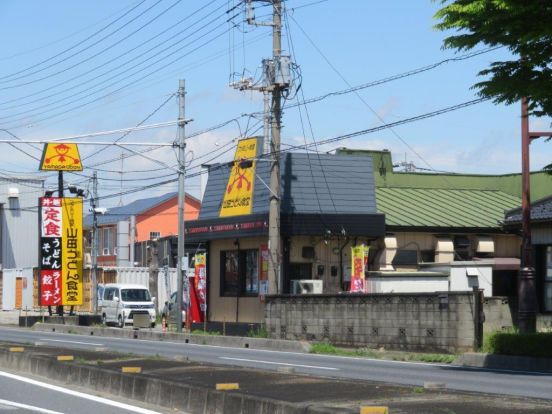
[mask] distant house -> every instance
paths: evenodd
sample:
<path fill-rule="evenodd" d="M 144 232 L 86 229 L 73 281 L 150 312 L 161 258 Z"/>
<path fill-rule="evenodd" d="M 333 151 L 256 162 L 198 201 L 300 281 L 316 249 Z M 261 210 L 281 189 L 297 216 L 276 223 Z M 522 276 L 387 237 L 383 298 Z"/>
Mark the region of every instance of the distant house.
<path fill-rule="evenodd" d="M 108 209 L 107 214 L 97 216 L 99 249 L 98 254 L 98 266 L 129 266 L 131 259 L 130 249 L 134 249 L 134 244 L 154 239 L 159 239 L 178 234 L 178 193 L 173 192 L 157 197 L 137 200 L 125 206 Z M 187 193 L 185 199 L 185 221 L 194 220 L 198 217 L 200 206 L 200 201 Z M 84 225 L 87 230 L 87 243 L 89 250 L 91 247 L 91 232 L 93 225 L 93 215 L 86 215 Z"/>
<path fill-rule="evenodd" d="M 508 296 L 517 296 L 517 276 L 520 260 L 520 237 L 504 224 L 504 213 L 521 205 L 521 174 L 509 174 L 495 175 L 413 172 L 396 171 L 389 151 L 359 150 L 340 148 L 336 154 L 371 158 L 373 163 L 378 212 L 386 215 L 386 236 L 374 246 L 370 276 L 394 277 L 411 275 L 413 280 L 425 271 L 443 269 L 439 264 L 450 264 L 448 272 L 456 266 L 463 266 L 461 262 L 488 263 L 492 264 L 492 280 L 485 280 L 486 288 L 485 295 Z M 537 197 L 552 196 L 552 177 L 544 172 L 532 172 L 531 177 L 531 192 Z"/>
<path fill-rule="evenodd" d="M 531 205 L 531 241 L 534 248 L 535 268 L 537 279 L 537 294 L 539 307 L 539 311 L 543 314 L 537 321 L 541 323 L 540 329 L 552 330 L 552 197 L 547 197 L 534 201 Z M 505 213 L 505 225 L 514 231 L 519 232 L 521 228 L 521 223 L 522 219 L 521 208 L 516 208 Z"/>
<path fill-rule="evenodd" d="M 22 178 L 0 178 L 0 263 L 2 269 L 34 267 L 38 266 L 38 200 L 44 193 L 44 180 L 40 178 Z"/>

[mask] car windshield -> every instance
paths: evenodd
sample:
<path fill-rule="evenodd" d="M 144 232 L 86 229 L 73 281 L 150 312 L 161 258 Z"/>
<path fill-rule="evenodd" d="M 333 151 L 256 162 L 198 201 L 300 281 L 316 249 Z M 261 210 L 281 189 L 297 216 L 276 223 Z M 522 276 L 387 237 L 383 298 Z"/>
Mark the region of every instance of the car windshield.
<path fill-rule="evenodd" d="M 128 302 L 147 302 L 151 301 L 151 298 L 148 289 L 121 289 L 121 300 Z"/>

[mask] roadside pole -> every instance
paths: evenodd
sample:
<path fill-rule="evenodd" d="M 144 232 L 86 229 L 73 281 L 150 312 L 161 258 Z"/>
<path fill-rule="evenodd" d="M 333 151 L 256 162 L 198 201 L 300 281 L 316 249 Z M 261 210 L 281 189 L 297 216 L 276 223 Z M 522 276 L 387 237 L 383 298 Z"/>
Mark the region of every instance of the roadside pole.
<path fill-rule="evenodd" d="M 177 298 L 176 302 L 177 310 L 176 320 L 177 324 L 177 332 L 182 333 L 182 327 L 183 277 L 187 277 L 183 271 L 183 262 L 185 259 L 185 239 L 184 235 L 185 227 L 185 148 L 185 91 L 185 80 L 179 80 L 178 98 L 179 104 L 178 131 L 178 162 L 179 166 L 178 175 L 178 234 L 177 257 Z"/>

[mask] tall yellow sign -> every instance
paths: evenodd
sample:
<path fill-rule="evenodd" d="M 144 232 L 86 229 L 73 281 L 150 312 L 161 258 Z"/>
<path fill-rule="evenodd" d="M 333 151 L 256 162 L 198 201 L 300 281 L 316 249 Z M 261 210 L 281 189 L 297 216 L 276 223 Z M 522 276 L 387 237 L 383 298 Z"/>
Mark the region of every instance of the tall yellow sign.
<path fill-rule="evenodd" d="M 63 222 L 62 223 L 62 270 L 61 274 L 62 284 L 62 304 L 67 305 L 83 305 L 83 202 L 82 198 L 63 198 L 62 207 Z"/>
<path fill-rule="evenodd" d="M 82 171 L 83 168 L 78 149 L 77 144 L 71 143 L 58 143 L 48 143 L 44 144 L 43 152 L 40 167 L 41 170 L 54 171 Z"/>
<path fill-rule="evenodd" d="M 252 210 L 256 163 L 254 160 L 257 154 L 257 138 L 248 138 L 239 141 L 236 150 L 233 164 L 230 173 L 219 215 L 221 217 L 226 217 L 251 214 Z M 251 167 L 245 168 L 240 168 L 240 160 L 253 160 Z"/>

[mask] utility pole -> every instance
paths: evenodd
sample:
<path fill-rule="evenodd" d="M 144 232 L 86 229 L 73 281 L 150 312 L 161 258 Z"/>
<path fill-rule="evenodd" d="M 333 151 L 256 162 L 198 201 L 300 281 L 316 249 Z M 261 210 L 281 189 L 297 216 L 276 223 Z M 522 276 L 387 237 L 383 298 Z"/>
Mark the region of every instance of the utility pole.
<path fill-rule="evenodd" d="M 523 97 L 521 103 L 522 156 L 522 239 L 521 268 L 519 273 L 518 294 L 518 325 L 521 333 L 534 333 L 536 329 L 537 299 L 536 290 L 536 274 L 534 264 L 533 250 L 531 240 L 531 228 L 530 177 L 530 162 L 529 151 L 531 141 L 544 136 L 548 137 L 552 137 L 552 132 L 530 132 L 529 127 L 528 98 Z"/>
<path fill-rule="evenodd" d="M 265 93 L 265 112 L 264 117 L 265 123 L 264 138 L 268 141 L 268 130 L 270 129 L 271 140 L 268 148 L 265 140 L 265 150 L 270 156 L 270 180 L 269 225 L 268 244 L 269 253 L 268 270 L 268 294 L 278 294 L 281 290 L 281 280 L 280 276 L 281 266 L 280 204 L 280 179 L 281 109 L 281 102 L 282 92 L 290 88 L 291 84 L 291 77 L 290 72 L 291 64 L 290 57 L 282 55 L 281 41 L 282 19 L 282 0 L 258 0 L 271 3 L 273 7 L 272 22 L 263 22 L 255 20 L 253 2 L 255 0 L 246 0 L 247 10 L 247 24 L 258 26 L 272 26 L 273 32 L 272 59 L 263 59 L 263 87 L 254 86 L 254 82 L 250 79 L 244 79 L 231 85 L 240 90 L 257 90 Z"/>
<path fill-rule="evenodd" d="M 98 240 L 98 235 L 97 208 L 98 193 L 97 182 L 97 171 L 93 171 L 92 186 L 92 194 L 91 205 L 93 217 L 92 242 L 92 284 L 93 290 L 92 294 L 93 306 L 93 313 L 96 314 L 97 312 L 98 297 L 97 296 L 97 265 L 98 247 L 99 249 Z"/>
<path fill-rule="evenodd" d="M 185 80 L 179 80 L 178 98 L 179 104 L 178 131 L 178 161 L 179 165 L 178 176 L 178 233 L 177 256 L 177 298 L 176 302 L 177 310 L 177 332 L 182 332 L 183 278 L 188 276 L 183 274 L 183 263 L 185 259 L 185 185 L 185 127 L 186 123 L 185 116 Z"/>
<path fill-rule="evenodd" d="M 63 171 L 59 170 L 61 171 L 58 171 L 58 195 L 60 199 L 64 197 L 64 190 Z M 64 312 L 64 308 L 63 305 L 60 305 L 56 307 L 56 311 L 58 315 L 63 317 Z"/>
<path fill-rule="evenodd" d="M 269 294 L 276 294 L 280 292 L 281 239 L 280 234 L 280 154 L 281 112 L 281 99 L 282 87 L 276 78 L 272 83 L 272 107 L 271 146 L 270 150 L 272 161 L 270 179 L 270 186 L 272 193 L 270 197 L 269 216 L 269 237 L 268 246 L 270 258 L 268 264 Z M 281 27 L 282 7 L 281 0 L 273 0 L 273 58 L 274 72 L 276 76 L 281 68 Z"/>

